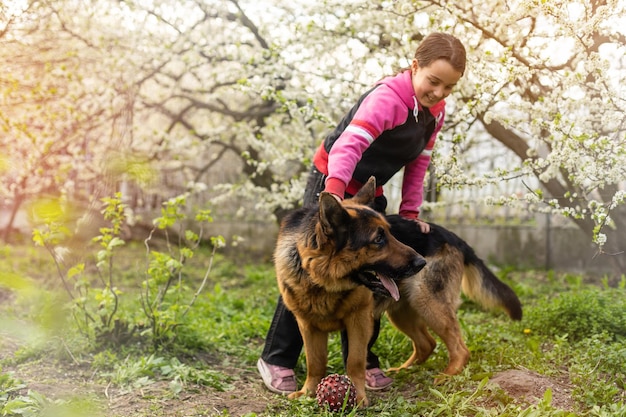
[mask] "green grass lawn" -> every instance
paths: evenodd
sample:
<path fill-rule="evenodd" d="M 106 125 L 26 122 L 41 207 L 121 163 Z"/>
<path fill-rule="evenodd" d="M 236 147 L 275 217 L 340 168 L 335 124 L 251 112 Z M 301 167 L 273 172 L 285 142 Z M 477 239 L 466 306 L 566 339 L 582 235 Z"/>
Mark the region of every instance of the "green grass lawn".
<path fill-rule="evenodd" d="M 112 269 L 98 270 L 87 260 L 82 273 L 66 278 L 77 295 L 77 285 L 89 289 L 81 300 L 70 301 L 51 256 L 41 249 L 28 246 L 4 246 L 0 248 L 0 416 L 9 416 L 259 416 L 296 416 L 333 415 L 319 408 L 314 399 L 288 400 L 265 391 L 255 370 L 278 295 L 273 268 L 268 264 L 245 264 L 219 255 L 212 258 L 210 249 L 200 248 L 185 264 L 152 315 L 157 327 L 151 324 L 145 295 L 149 264 L 146 248 L 139 244 L 129 244 L 116 250 Z M 353 411 L 350 415 L 375 416 L 626 416 L 626 278 L 612 286 L 580 276 L 541 271 L 497 270 L 497 274 L 515 290 L 524 305 L 524 320 L 512 323 L 503 313 L 485 311 L 465 300 L 458 313 L 471 358 L 463 373 L 435 386 L 432 380 L 447 364 L 447 351 L 440 343 L 428 362 L 393 375 L 395 381 L 391 390 L 371 394 L 372 404 L 368 409 Z M 375 349 L 386 367 L 398 366 L 410 355 L 412 347 L 405 337 L 385 321 Z M 331 337 L 328 373 L 343 373 L 338 336 Z M 535 390 L 532 394 L 514 388 L 512 375 L 523 375 Z M 157 274 L 149 295 L 154 296 L 166 286 L 162 271 Z M 301 385 L 306 371 L 303 355 L 296 371 Z M 114 305 L 107 284 L 113 282 L 118 302 Z M 66 252 L 64 262 L 75 264 L 79 257 Z M 95 253 L 89 247 L 82 254 Z M 197 293 L 193 306 L 186 308 Z"/>

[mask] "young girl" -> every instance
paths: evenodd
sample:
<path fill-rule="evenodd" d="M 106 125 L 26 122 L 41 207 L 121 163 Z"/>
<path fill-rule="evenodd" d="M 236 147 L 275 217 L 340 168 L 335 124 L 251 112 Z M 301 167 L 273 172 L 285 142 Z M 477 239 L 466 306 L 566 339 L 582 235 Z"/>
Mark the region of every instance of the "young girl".
<path fill-rule="evenodd" d="M 443 33 L 432 33 L 424 39 L 418 47 L 411 65 L 394 76 L 385 78 L 361 96 L 354 106 L 318 148 L 304 194 L 304 206 L 316 204 L 321 191 L 328 191 L 340 200 L 354 195 L 371 175 L 375 175 L 377 184 L 375 208 L 383 214 L 387 205 L 382 186 L 404 167 L 402 199 L 399 211 L 400 216 L 419 222 L 422 232 L 429 233 L 429 225 L 418 218 L 420 206 L 423 200 L 424 178 L 430 162 L 431 152 L 444 120 L 446 98 L 465 71 L 466 53 L 463 44 L 454 36 Z M 303 345 L 296 320 L 279 297 L 277 308 L 267 336 L 263 352 L 257 366 L 267 388 L 276 393 L 287 394 L 297 390 L 294 368 Z M 387 388 L 393 381 L 381 371 L 378 357 L 370 351 L 378 335 L 381 324 L 377 321 L 368 347 L 366 387 L 372 391 Z M 346 358 L 348 340 L 342 332 L 342 349 Z"/>

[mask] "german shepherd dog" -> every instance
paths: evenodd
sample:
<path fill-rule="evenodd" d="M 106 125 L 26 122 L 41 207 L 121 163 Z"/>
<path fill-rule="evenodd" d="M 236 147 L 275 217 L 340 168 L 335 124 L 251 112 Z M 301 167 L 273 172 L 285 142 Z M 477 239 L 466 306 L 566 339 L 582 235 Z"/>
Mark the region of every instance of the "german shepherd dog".
<path fill-rule="evenodd" d="M 454 233 L 438 225 L 430 223 L 430 233 L 423 234 L 416 222 L 404 219 L 397 215 L 386 216 L 391 228 L 392 234 L 401 242 L 409 246 L 425 257 L 427 264 L 416 276 L 399 281 L 400 301 L 393 301 L 382 299 L 378 302 L 377 310 L 385 309 L 391 322 L 411 339 L 413 344 L 413 353 L 409 359 L 397 369 L 406 368 L 412 364 L 424 362 L 434 350 L 436 342 L 427 329 L 429 328 L 442 339 L 448 351 L 449 362 L 443 373 L 436 378 L 435 383 L 440 382 L 448 375 L 459 374 L 468 361 L 470 354 L 463 340 L 456 312 L 461 303 L 460 296 L 461 292 L 483 307 L 503 309 L 512 320 L 522 320 L 522 309 L 520 301 L 511 288 L 499 280 L 477 255 L 469 245 Z"/>
<path fill-rule="evenodd" d="M 496 277 L 465 241 L 443 227 L 430 223 L 430 233 L 422 233 L 418 224 L 395 215 L 383 216 L 367 206 L 374 200 L 375 183 L 373 178 L 352 198 L 340 203 L 329 193 L 321 193 L 319 207 L 299 209 L 286 216 L 281 224 L 274 256 L 278 285 L 285 304 L 294 313 L 303 337 L 307 366 L 307 377 L 301 390 L 290 394 L 289 399 L 315 393 L 316 386 L 326 374 L 328 333 L 346 329 L 349 342 L 346 372 L 355 384 L 358 405 L 369 405 L 365 392 L 365 371 L 367 346 L 373 331 L 373 320 L 386 311 L 391 322 L 412 340 L 414 351 L 410 358 L 396 370 L 425 361 L 434 350 L 436 342 L 429 332 L 429 328 L 443 340 L 449 353 L 449 364 L 435 382 L 439 382 L 447 375 L 459 374 L 469 359 L 469 352 L 463 340 L 456 312 L 460 304 L 461 291 L 484 307 L 504 309 L 513 320 L 520 320 L 522 316 L 521 304 L 514 291 Z"/>
<path fill-rule="evenodd" d="M 292 399 L 307 394 L 314 395 L 317 385 L 326 374 L 328 333 L 346 329 L 349 343 L 346 365 L 346 372 L 355 385 L 357 405 L 368 406 L 365 390 L 365 379 L 367 346 L 373 332 L 375 312 L 375 298 L 399 300 L 397 281 L 416 275 L 426 263 L 422 256 L 393 237 L 384 216 L 365 205 L 374 201 L 375 181 L 373 176 L 353 198 L 340 202 L 328 193 L 321 193 L 318 207 L 300 209 L 290 213 L 281 222 L 274 257 L 278 285 L 285 304 L 294 314 L 303 338 L 307 368 L 307 377 L 301 390 L 288 395 Z"/>

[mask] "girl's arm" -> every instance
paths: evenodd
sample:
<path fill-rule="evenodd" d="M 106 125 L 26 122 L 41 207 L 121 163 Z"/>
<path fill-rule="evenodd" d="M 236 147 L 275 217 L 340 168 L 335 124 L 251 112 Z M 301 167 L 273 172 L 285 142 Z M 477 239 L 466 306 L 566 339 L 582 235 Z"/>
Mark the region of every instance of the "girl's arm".
<path fill-rule="evenodd" d="M 406 121 L 409 110 L 393 90 L 385 85 L 380 85 L 363 100 L 350 123 L 336 141 L 333 146 L 328 156 L 328 176 L 325 190 L 343 198 L 345 192 L 345 188 L 351 179 L 357 164 L 365 151 L 371 144 L 383 131 L 392 129 Z"/>
<path fill-rule="evenodd" d="M 399 209 L 399 213 L 402 217 L 413 220 L 419 218 L 419 209 L 423 203 L 424 179 L 431 160 L 431 151 L 425 149 L 418 157 L 415 161 L 405 167 L 402 186 L 402 200 Z"/>
<path fill-rule="evenodd" d="M 419 210 L 423 202 L 424 184 L 424 179 L 431 160 L 431 156 L 438 134 L 443 126 L 444 118 L 444 113 L 441 113 L 439 120 L 432 135 L 423 152 L 411 163 L 405 166 L 402 187 L 402 200 L 399 209 L 399 214 L 403 217 L 409 219 L 417 219 L 419 216 Z"/>

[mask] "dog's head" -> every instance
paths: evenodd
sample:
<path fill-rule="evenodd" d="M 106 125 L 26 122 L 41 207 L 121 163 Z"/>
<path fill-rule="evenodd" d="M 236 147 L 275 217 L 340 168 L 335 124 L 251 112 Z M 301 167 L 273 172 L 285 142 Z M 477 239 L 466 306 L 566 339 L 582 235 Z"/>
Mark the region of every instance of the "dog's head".
<path fill-rule="evenodd" d="M 422 269 L 426 263 L 423 257 L 409 247 L 401 243 L 390 234 L 389 225 L 384 217 L 369 206 L 375 199 L 375 179 L 372 177 L 353 198 L 340 202 L 328 192 L 320 194 L 319 219 L 316 230 L 316 248 L 325 254 L 316 260 L 324 263 L 324 268 L 317 268 L 326 272 L 321 285 L 330 290 L 345 290 L 351 286 L 364 285 L 377 295 L 390 296 L 397 300 L 400 295 L 395 281 L 414 275 Z"/>

